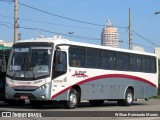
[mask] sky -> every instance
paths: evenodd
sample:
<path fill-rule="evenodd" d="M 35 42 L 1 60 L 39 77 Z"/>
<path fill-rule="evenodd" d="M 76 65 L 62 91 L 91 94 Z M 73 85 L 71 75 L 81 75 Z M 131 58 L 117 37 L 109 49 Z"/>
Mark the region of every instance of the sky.
<path fill-rule="evenodd" d="M 160 0 L 18 0 L 18 21 L 19 27 L 18 32 L 21 33 L 21 39 L 27 39 L 36 38 L 42 35 L 46 37 L 52 37 L 56 35 L 60 35 L 73 41 L 83 42 L 88 43 L 101 45 L 101 34 L 102 30 L 105 26 L 108 19 L 112 20 L 113 26 L 118 27 L 119 37 L 119 47 L 121 48 L 128 49 L 129 39 L 128 35 L 129 17 L 129 8 L 131 9 L 132 19 L 132 40 L 133 46 L 141 46 L 148 52 L 154 52 L 154 47 L 160 47 L 160 14 L 155 15 L 154 13 L 160 10 Z M 7 42 L 13 42 L 14 34 L 13 23 L 14 25 L 14 2 L 6 2 L 9 1 L 14 1 L 12 0 L 0 0 L 0 40 L 3 40 Z M 89 22 L 91 24 L 85 24 Z M 68 33 L 73 33 L 71 35 Z"/>

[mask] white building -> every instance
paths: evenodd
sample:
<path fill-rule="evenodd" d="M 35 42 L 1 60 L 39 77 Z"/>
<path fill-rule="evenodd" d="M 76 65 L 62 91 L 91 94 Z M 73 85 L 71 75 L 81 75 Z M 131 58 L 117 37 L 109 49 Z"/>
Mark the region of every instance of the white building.
<path fill-rule="evenodd" d="M 160 60 L 160 48 L 155 48 L 155 55 L 156 53 L 158 57 Z"/>
<path fill-rule="evenodd" d="M 140 46 L 133 46 L 133 50 L 140 51 L 144 52 L 144 48 Z"/>
<path fill-rule="evenodd" d="M 14 42 L 5 42 L 2 40 L 0 40 L 0 45 L 9 46 L 7 47 L 12 47 L 13 43 Z"/>
<path fill-rule="evenodd" d="M 115 27 L 113 27 L 109 19 L 106 24 L 106 26 L 107 27 L 103 28 L 101 35 L 101 45 L 106 46 L 108 46 L 118 48 L 118 44 L 119 46 L 118 42 L 119 42 L 118 35 L 119 37 L 118 33 L 118 29 Z"/>

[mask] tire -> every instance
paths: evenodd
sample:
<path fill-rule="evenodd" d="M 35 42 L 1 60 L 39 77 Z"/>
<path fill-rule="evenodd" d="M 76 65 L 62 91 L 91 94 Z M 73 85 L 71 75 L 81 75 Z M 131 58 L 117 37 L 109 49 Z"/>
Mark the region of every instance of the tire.
<path fill-rule="evenodd" d="M 41 101 L 34 100 L 30 100 L 30 105 L 34 108 L 41 108 L 42 106 L 42 105 Z"/>
<path fill-rule="evenodd" d="M 79 95 L 78 91 L 75 90 L 77 89 L 72 88 L 70 91 L 69 96 L 69 100 L 65 102 L 65 108 L 70 109 L 75 109 L 78 105 L 78 100 L 79 102 L 78 98 L 79 99 L 78 95 Z"/>
<path fill-rule="evenodd" d="M 123 106 L 129 106 L 133 104 L 133 96 L 134 98 L 133 91 L 131 89 L 127 89 L 125 96 L 125 99 L 121 100 L 119 100 L 117 101 L 118 105 Z"/>
<path fill-rule="evenodd" d="M 104 101 L 105 100 L 89 100 L 89 103 L 94 106 L 99 106 L 103 105 Z"/>

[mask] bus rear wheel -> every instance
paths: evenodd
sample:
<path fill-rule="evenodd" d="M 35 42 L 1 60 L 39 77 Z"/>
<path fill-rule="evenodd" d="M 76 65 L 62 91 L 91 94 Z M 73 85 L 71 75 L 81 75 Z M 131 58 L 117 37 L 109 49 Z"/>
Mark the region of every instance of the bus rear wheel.
<path fill-rule="evenodd" d="M 78 96 L 79 94 L 77 90 L 73 88 L 70 90 L 69 96 L 69 100 L 65 102 L 65 108 L 69 109 L 73 109 L 77 107 L 78 105 Z"/>
<path fill-rule="evenodd" d="M 129 89 L 128 88 L 125 95 L 125 99 L 121 100 L 119 100 L 117 101 L 118 105 L 123 106 L 128 106 L 132 105 L 133 101 L 134 94 L 133 96 L 133 90 Z"/>
<path fill-rule="evenodd" d="M 104 101 L 105 100 L 89 100 L 89 103 L 94 106 L 98 106 L 103 105 Z"/>

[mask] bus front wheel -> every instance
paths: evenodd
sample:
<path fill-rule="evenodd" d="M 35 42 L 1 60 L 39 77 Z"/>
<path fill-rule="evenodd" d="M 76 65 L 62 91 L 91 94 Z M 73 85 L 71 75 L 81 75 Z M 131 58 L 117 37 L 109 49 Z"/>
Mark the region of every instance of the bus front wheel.
<path fill-rule="evenodd" d="M 73 109 L 77 107 L 78 105 L 78 91 L 76 89 L 72 88 L 70 91 L 69 96 L 69 100 L 65 102 L 65 108 L 69 109 Z"/>
<path fill-rule="evenodd" d="M 118 105 L 123 106 L 128 106 L 132 105 L 133 101 L 133 96 L 134 98 L 133 91 L 132 89 L 127 89 L 125 96 L 125 99 L 119 100 L 117 100 Z"/>

